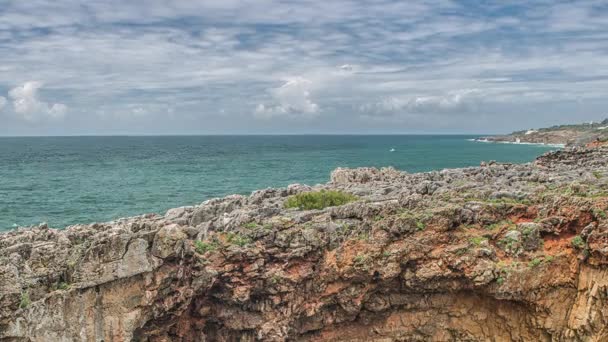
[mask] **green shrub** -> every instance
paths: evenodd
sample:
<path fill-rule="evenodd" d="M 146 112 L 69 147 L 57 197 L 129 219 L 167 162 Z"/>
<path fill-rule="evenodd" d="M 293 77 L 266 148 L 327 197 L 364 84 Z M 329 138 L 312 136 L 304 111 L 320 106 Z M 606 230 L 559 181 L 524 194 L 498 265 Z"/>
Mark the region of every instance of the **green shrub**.
<path fill-rule="evenodd" d="M 571 242 L 574 248 L 581 249 L 585 247 L 585 242 L 582 237 L 577 235 L 577 236 L 574 237 Z"/>
<path fill-rule="evenodd" d="M 31 303 L 31 301 L 28 293 L 27 292 L 23 292 L 21 295 L 20 303 L 19 307 L 22 309 L 24 309 L 28 307 Z"/>
<path fill-rule="evenodd" d="M 417 221 L 416 224 L 417 230 L 421 231 L 425 229 L 426 227 L 426 225 L 421 221 Z"/>
<path fill-rule="evenodd" d="M 57 285 L 57 289 L 60 290 L 68 290 L 70 286 L 69 285 L 68 283 L 64 282 L 59 282 Z"/>
<path fill-rule="evenodd" d="M 498 277 L 496 280 L 496 281 L 498 285 L 502 285 L 504 282 L 504 278 L 502 277 Z"/>
<path fill-rule="evenodd" d="M 606 219 L 608 218 L 608 214 L 603 210 L 599 209 L 593 209 L 593 213 L 596 218 Z"/>
<path fill-rule="evenodd" d="M 528 265 L 530 268 L 534 268 L 538 266 L 542 263 L 543 259 L 544 258 L 536 258 L 532 260 L 528 263 Z"/>
<path fill-rule="evenodd" d="M 214 244 L 206 242 L 200 241 L 202 240 L 199 240 L 195 241 L 195 247 L 196 251 L 200 254 L 203 254 L 209 251 L 211 251 L 215 250 L 217 246 Z"/>
<path fill-rule="evenodd" d="M 321 190 L 322 191 L 309 192 L 297 194 L 289 197 L 285 203 L 285 208 L 297 208 L 301 210 L 323 209 L 323 208 L 342 205 L 359 199 L 353 195 L 339 191 L 329 190 L 331 191 Z"/>

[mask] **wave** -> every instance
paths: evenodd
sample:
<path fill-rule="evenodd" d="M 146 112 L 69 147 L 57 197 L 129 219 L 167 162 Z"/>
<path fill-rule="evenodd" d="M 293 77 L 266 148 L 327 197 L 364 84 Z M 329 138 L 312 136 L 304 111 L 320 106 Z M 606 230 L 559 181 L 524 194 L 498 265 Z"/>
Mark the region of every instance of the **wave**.
<path fill-rule="evenodd" d="M 505 144 L 526 145 L 545 146 L 549 147 L 564 148 L 566 147 L 566 144 L 556 144 L 542 143 L 524 142 L 502 141 L 498 141 L 481 138 L 477 138 L 479 139 L 467 139 L 467 141 L 479 142 L 486 143 L 496 143 Z"/>

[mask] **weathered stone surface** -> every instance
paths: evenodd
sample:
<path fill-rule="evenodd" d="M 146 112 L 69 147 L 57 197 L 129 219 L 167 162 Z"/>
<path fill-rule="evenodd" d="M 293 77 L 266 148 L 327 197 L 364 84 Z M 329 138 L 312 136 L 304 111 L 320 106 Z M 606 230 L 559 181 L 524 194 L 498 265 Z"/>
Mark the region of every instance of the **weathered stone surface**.
<path fill-rule="evenodd" d="M 402 173 L 393 169 L 339 169 L 333 172 L 330 183 L 311 187 L 302 185 L 256 191 L 250 196 L 237 195 L 207 201 L 197 206 L 172 209 L 164 215 L 144 215 L 101 224 L 79 225 L 56 231 L 44 225 L 0 234 L 0 340 L 13 341 L 322 341 L 608 341 L 608 177 L 607 147 L 552 152 L 529 164 L 517 165 L 489 162 L 482 167 L 415 174 Z M 360 200 L 342 206 L 310 211 L 286 209 L 282 205 L 290 194 L 330 188 L 356 194 Z"/>

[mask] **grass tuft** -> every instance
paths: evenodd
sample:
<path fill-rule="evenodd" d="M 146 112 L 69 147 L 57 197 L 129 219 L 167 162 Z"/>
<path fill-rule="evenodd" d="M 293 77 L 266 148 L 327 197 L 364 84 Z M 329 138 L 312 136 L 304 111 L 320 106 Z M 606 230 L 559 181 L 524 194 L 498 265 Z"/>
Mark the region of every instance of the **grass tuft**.
<path fill-rule="evenodd" d="M 206 242 L 200 240 L 196 240 L 198 241 L 195 241 L 195 248 L 197 252 L 197 253 L 202 254 L 206 253 L 206 252 L 215 250 L 217 246 L 214 244 Z"/>

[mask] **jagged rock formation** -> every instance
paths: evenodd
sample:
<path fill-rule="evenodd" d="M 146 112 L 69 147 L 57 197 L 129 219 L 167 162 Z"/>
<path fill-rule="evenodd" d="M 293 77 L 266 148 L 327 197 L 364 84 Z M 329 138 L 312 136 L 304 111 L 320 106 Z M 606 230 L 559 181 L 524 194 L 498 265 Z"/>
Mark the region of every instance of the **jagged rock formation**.
<path fill-rule="evenodd" d="M 328 184 L 312 188 L 300 185 L 258 191 L 249 196 L 232 196 L 208 201 L 198 206 L 172 209 L 163 216 L 147 215 L 108 223 L 73 226 L 61 231 L 43 226 L 0 234 L 0 341 L 289 341 L 608 341 L 608 178 L 607 147 L 594 149 L 553 152 L 525 165 L 484 163 L 482 167 L 409 174 L 390 169 L 337 169 Z M 359 200 L 342 206 L 310 211 L 283 208 L 289 195 L 323 188 L 340 190 L 357 195 Z"/>

